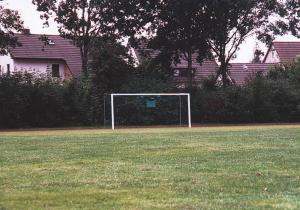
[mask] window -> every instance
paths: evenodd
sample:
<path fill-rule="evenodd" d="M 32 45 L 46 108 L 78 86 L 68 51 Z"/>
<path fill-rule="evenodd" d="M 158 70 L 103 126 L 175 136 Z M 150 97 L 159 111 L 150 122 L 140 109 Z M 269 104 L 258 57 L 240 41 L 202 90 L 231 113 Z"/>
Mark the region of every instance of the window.
<path fill-rule="evenodd" d="M 52 64 L 52 77 L 55 78 L 59 78 L 60 77 L 59 70 L 59 64 Z"/>
<path fill-rule="evenodd" d="M 188 69 L 186 68 L 175 68 L 173 71 L 174 78 L 175 77 L 188 77 Z M 195 75 L 195 73 L 196 69 L 192 69 L 192 77 L 196 76 Z"/>
<path fill-rule="evenodd" d="M 9 76 L 10 72 L 10 64 L 7 64 L 7 73 Z"/>

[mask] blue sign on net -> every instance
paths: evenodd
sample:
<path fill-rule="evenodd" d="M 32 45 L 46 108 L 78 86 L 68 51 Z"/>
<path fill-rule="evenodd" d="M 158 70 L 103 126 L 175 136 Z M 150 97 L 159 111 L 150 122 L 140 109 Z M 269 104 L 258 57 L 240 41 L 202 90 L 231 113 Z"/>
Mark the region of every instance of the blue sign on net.
<path fill-rule="evenodd" d="M 146 103 L 146 107 L 149 108 L 156 108 L 156 100 L 147 100 Z"/>

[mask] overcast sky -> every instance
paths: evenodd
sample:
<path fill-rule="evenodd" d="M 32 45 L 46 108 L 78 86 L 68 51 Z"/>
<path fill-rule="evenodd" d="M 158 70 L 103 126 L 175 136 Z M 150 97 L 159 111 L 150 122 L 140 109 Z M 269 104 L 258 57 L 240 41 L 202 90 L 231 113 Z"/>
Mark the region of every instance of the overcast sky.
<path fill-rule="evenodd" d="M 32 0 L 4 0 L 1 4 L 8 7 L 19 11 L 23 20 L 24 20 L 24 25 L 25 27 L 30 29 L 31 33 L 44 34 L 58 34 L 57 28 L 55 24 L 56 23 L 51 22 L 49 27 L 47 28 L 43 27 L 43 22 L 40 18 L 40 13 L 37 12 L 35 7 L 32 3 L 31 4 Z M 248 39 L 241 47 L 241 48 L 237 55 L 238 55 L 234 62 L 248 62 L 253 58 L 253 54 L 256 44 L 256 43 L 255 39 Z M 290 36 L 286 36 L 284 37 L 280 37 L 276 40 L 279 41 L 283 41 L 294 40 L 297 38 Z M 266 51 L 266 48 L 262 45 L 260 45 L 263 50 Z"/>

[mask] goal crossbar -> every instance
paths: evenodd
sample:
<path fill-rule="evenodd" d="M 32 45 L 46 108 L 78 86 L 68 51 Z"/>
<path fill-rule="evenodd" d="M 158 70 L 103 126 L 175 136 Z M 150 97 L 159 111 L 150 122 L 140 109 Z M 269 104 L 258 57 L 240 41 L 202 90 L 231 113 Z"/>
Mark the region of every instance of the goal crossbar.
<path fill-rule="evenodd" d="M 188 120 L 189 128 L 193 127 L 192 126 L 191 119 L 191 98 L 189 93 L 113 93 L 115 94 L 111 94 L 111 112 L 112 126 L 112 130 L 115 130 L 115 118 L 114 101 L 114 97 L 119 96 L 187 96 L 188 100 Z"/>

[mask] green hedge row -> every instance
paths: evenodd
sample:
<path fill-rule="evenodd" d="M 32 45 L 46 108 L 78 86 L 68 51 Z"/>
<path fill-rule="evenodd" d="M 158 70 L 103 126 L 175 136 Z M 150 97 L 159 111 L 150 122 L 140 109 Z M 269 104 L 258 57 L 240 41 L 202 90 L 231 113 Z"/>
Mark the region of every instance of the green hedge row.
<path fill-rule="evenodd" d="M 0 128 L 41 127 L 86 126 L 101 126 L 110 122 L 110 104 L 109 97 L 104 96 L 107 91 L 90 79 L 68 81 L 63 83 L 48 78 L 27 73 L 23 74 L 0 75 Z M 190 91 L 192 95 L 192 119 L 194 123 L 254 123 L 277 122 L 300 122 L 300 66 L 294 65 L 286 69 L 280 68 L 272 70 L 268 76 L 258 75 L 252 79 L 244 86 L 231 86 L 224 88 L 204 85 L 200 88 L 184 91 Z M 156 108 L 147 108 L 145 104 L 148 99 L 144 98 L 119 99 L 116 110 L 117 116 L 116 122 L 120 125 L 144 125 L 167 124 L 178 124 L 180 121 L 179 98 L 162 98 L 156 99 Z M 173 83 L 169 83 L 158 78 L 144 77 L 140 75 L 129 77 L 116 92 L 183 92 L 183 90 L 176 90 Z M 182 122 L 186 124 L 186 103 L 183 97 L 182 102 Z"/>
<path fill-rule="evenodd" d="M 255 78 L 251 78 L 245 86 L 232 86 L 225 88 L 206 88 L 198 89 L 193 91 L 193 99 L 194 121 L 200 123 L 260 123 L 283 122 L 300 122 L 300 66 L 294 65 L 287 68 L 281 68 L 273 69 L 266 77 L 258 73 Z"/>

